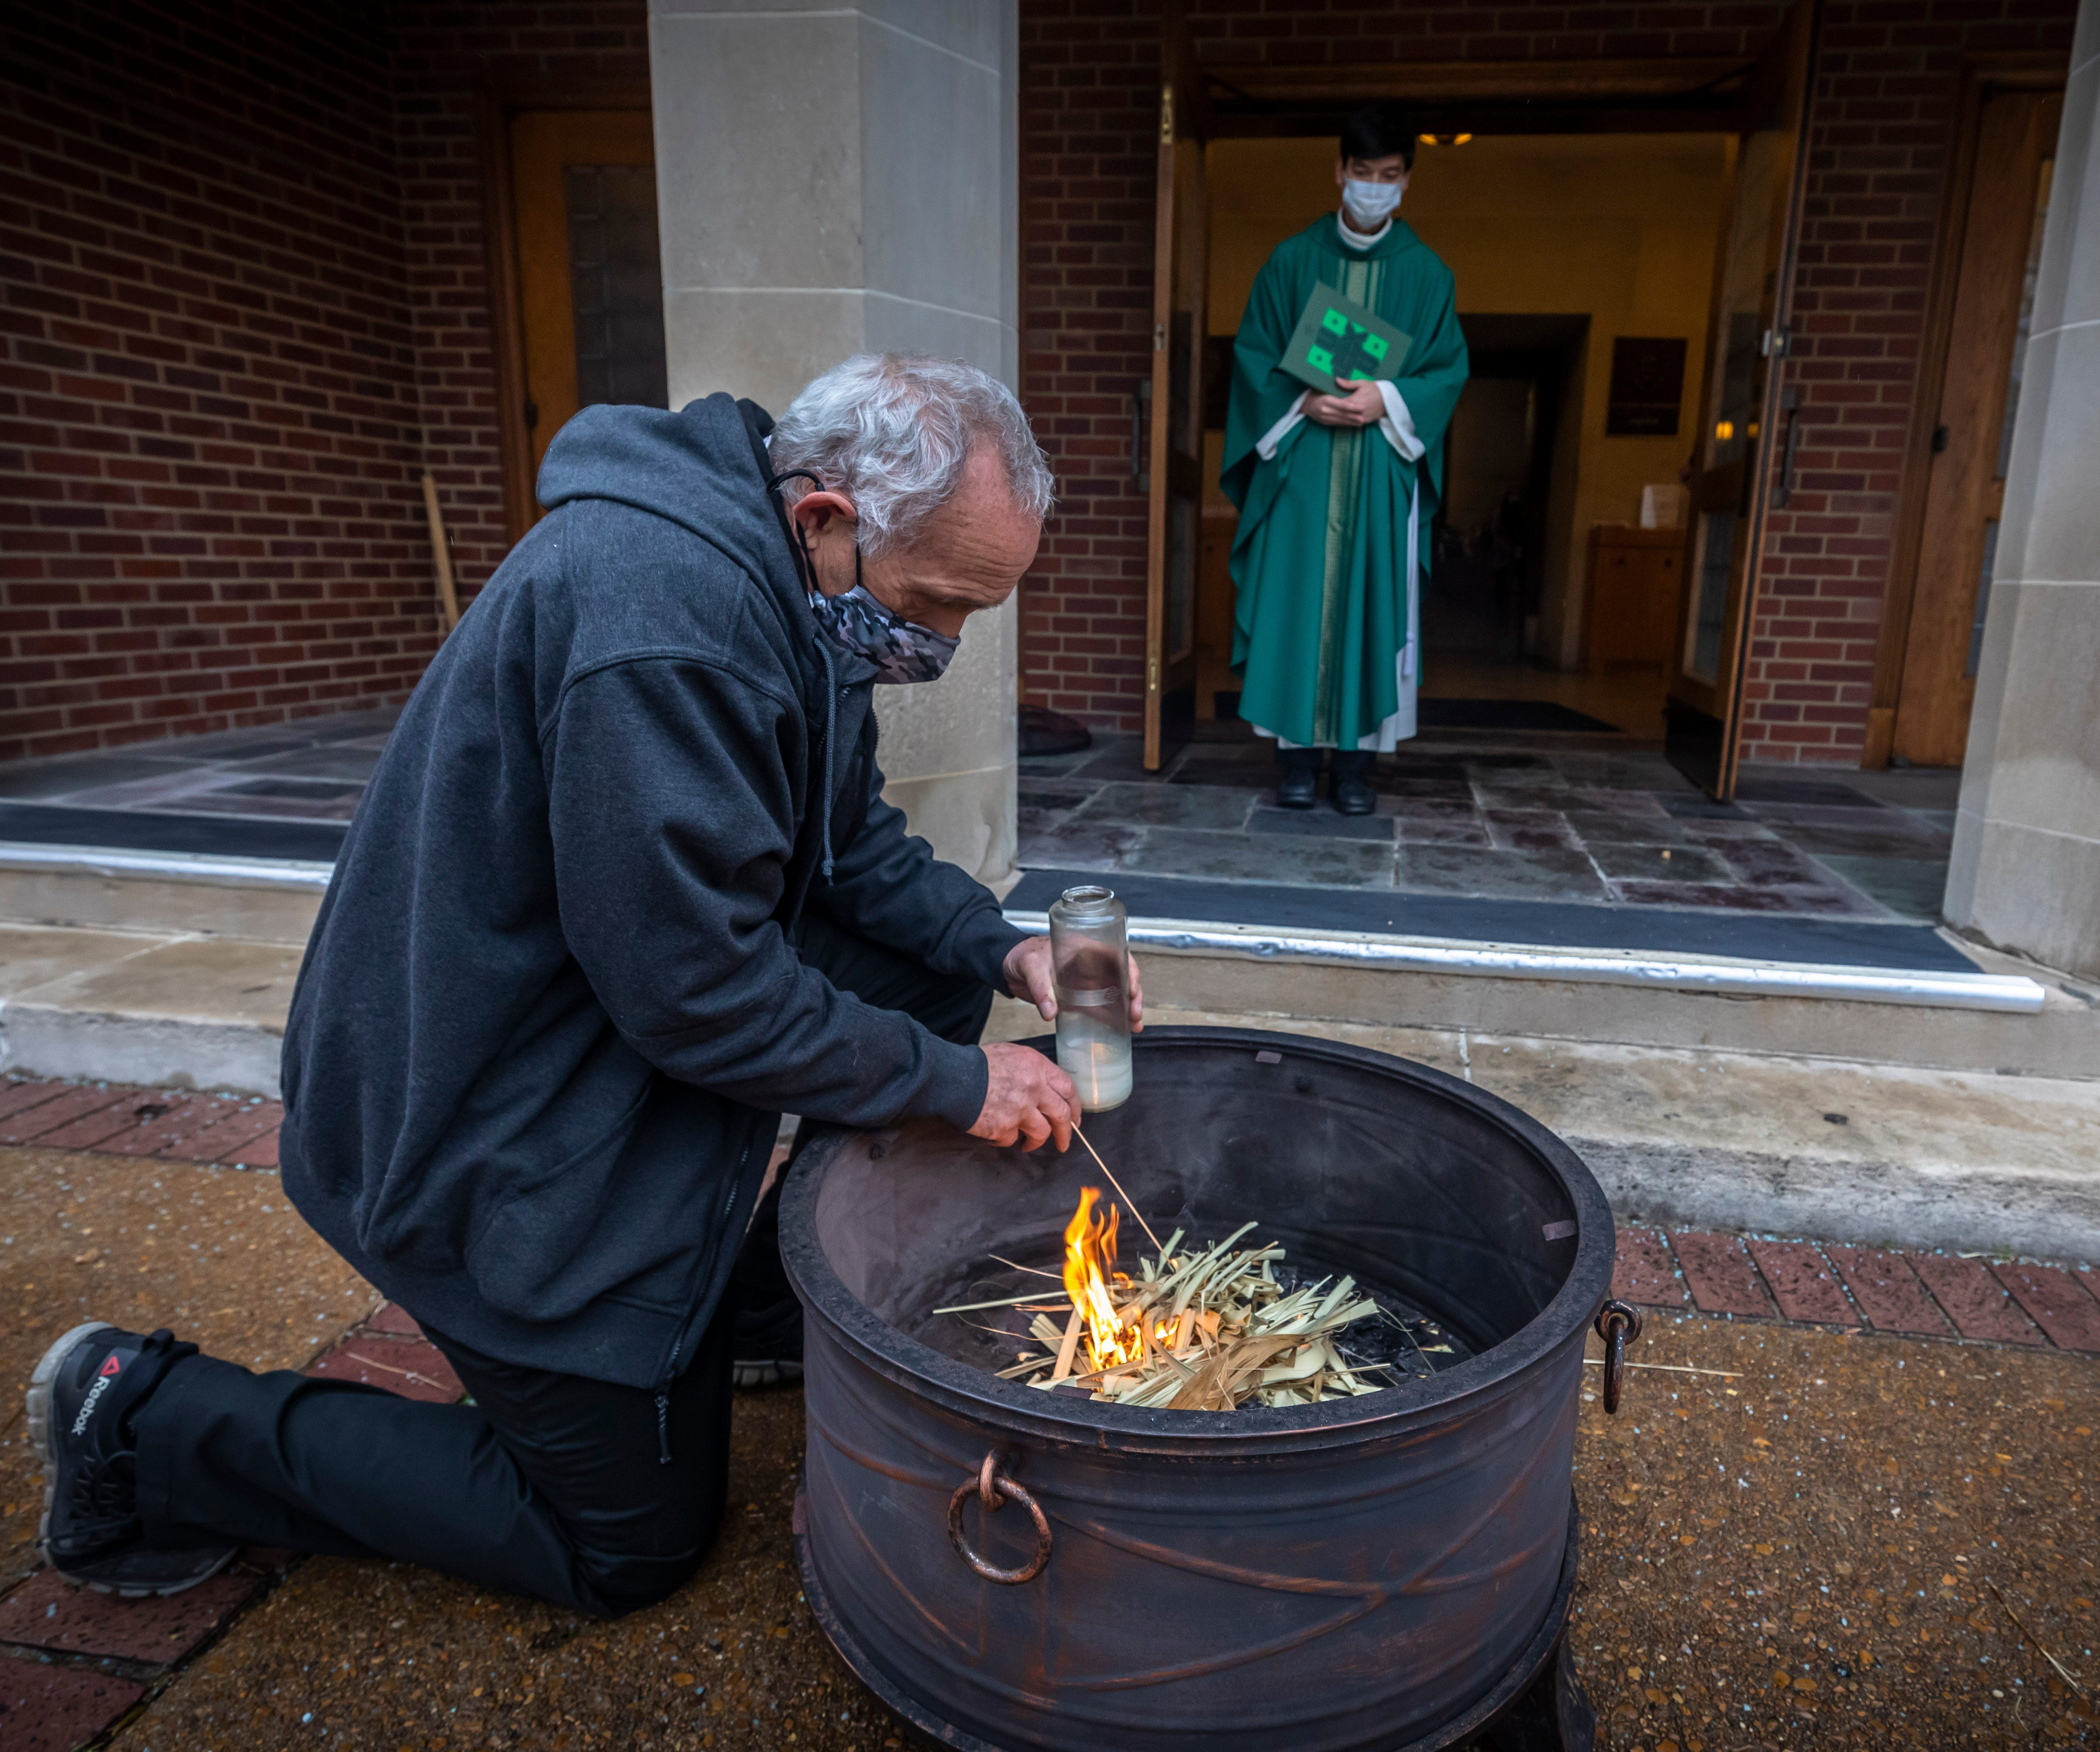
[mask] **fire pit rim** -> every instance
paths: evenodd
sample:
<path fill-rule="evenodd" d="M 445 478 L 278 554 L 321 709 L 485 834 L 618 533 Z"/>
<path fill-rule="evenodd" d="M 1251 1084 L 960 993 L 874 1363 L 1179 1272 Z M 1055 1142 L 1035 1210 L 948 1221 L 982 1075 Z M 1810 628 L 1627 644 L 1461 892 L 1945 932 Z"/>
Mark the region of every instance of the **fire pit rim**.
<path fill-rule="evenodd" d="M 1214 1453 L 1227 1445 L 1238 1455 L 1405 1437 L 1413 1427 L 1467 1411 L 1471 1402 L 1502 1397 L 1584 1332 L 1608 1293 L 1617 1239 L 1603 1189 L 1571 1146 L 1518 1108 L 1477 1086 L 1412 1060 L 1325 1039 L 1264 1030 L 1187 1026 L 1148 1027 L 1132 1044 L 1145 1053 L 1187 1046 L 1236 1045 L 1379 1071 L 1500 1125 L 1538 1154 L 1561 1183 L 1575 1211 L 1577 1252 L 1564 1280 L 1546 1306 L 1511 1336 L 1434 1376 L 1370 1394 L 1300 1407 L 1250 1407 L 1220 1413 L 1110 1406 L 1072 1394 L 1053 1394 L 1007 1381 L 947 1357 L 891 1325 L 847 1289 L 816 1240 L 813 1218 L 823 1178 L 839 1154 L 857 1139 L 896 1135 L 903 1126 L 868 1131 L 821 1123 L 783 1187 L 779 1232 L 783 1261 L 806 1313 L 822 1319 L 856 1359 L 956 1414 L 977 1420 L 991 1415 L 1017 1434 L 1066 1445 Z M 1018 1043 L 1054 1057 L 1054 1037 L 1039 1036 Z"/>

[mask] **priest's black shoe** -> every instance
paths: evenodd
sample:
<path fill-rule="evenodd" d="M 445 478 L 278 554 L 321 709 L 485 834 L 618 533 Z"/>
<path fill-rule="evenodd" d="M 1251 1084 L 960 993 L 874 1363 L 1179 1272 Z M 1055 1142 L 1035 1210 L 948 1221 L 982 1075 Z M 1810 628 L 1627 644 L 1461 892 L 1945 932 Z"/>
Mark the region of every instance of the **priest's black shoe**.
<path fill-rule="evenodd" d="M 206 1580 L 231 1562 L 236 1548 L 231 1543 L 162 1548 L 148 1544 L 138 1506 L 135 1420 L 141 1407 L 174 1364 L 198 1352 L 196 1344 L 176 1342 L 165 1328 L 147 1337 L 91 1321 L 69 1331 L 47 1351 L 32 1377 L 26 1399 L 30 1437 L 43 1457 L 46 1502 L 38 1542 L 48 1563 L 66 1580 L 133 1599 L 176 1593 Z"/>
<path fill-rule="evenodd" d="M 1366 816 L 1374 812 L 1376 796 L 1365 775 L 1371 759 L 1366 753 L 1352 757 L 1336 756 L 1331 774 L 1330 797 L 1335 810 L 1347 816 Z"/>
<path fill-rule="evenodd" d="M 1285 751 L 1285 770 L 1277 787 L 1277 804 L 1281 808 L 1304 810 L 1313 807 L 1316 797 L 1319 766 L 1319 750 L 1314 749 Z"/>

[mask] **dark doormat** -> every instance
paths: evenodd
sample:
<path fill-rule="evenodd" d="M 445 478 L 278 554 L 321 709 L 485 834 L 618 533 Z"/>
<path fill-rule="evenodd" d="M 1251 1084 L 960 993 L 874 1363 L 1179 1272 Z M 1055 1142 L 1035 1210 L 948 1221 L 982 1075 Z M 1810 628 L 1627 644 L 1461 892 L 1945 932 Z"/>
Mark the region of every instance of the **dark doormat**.
<path fill-rule="evenodd" d="M 1422 728 L 1623 734 L 1619 726 L 1556 702 L 1522 699 L 1447 698 L 1420 698 L 1417 708 L 1418 724 Z"/>

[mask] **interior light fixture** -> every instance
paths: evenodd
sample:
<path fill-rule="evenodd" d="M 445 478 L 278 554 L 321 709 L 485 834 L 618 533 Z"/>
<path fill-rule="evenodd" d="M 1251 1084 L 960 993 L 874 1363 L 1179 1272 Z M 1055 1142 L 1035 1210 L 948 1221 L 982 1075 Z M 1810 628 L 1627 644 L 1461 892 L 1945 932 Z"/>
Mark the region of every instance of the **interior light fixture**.
<path fill-rule="evenodd" d="M 1468 132 L 1442 135 L 1424 133 L 1418 135 L 1419 143 L 1440 146 L 1455 146 L 1467 143 L 1474 138 L 1473 135 Z"/>
<path fill-rule="evenodd" d="M 1726 442 L 1732 439 L 1735 432 L 1734 424 L 1732 421 L 1723 420 L 1717 422 L 1714 430 L 1714 435 L 1717 441 Z"/>

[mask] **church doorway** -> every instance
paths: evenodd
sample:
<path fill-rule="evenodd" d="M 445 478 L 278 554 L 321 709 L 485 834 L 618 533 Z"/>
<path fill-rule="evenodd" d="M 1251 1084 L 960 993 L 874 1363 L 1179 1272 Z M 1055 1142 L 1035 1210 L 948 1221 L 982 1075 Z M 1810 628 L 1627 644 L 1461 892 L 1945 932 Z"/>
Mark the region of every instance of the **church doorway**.
<path fill-rule="evenodd" d="M 1454 271 L 1471 373 L 1444 440 L 1444 488 L 1423 604 L 1423 722 L 1621 733 L 1631 741 L 1661 742 L 1670 656 L 1680 612 L 1684 467 L 1692 452 L 1715 246 L 1726 186 L 1729 135 L 1702 132 L 1515 134 L 1422 143 L 1402 215 Z M 1248 289 L 1271 248 L 1333 205 L 1332 140 L 1317 138 L 1222 139 L 1209 145 L 1211 368 L 1221 376 Z M 1198 601 L 1198 719 L 1233 714 L 1231 580 L 1224 563 L 1236 519 L 1218 487 L 1224 397 L 1212 394 L 1204 471 L 1206 554 Z"/>

